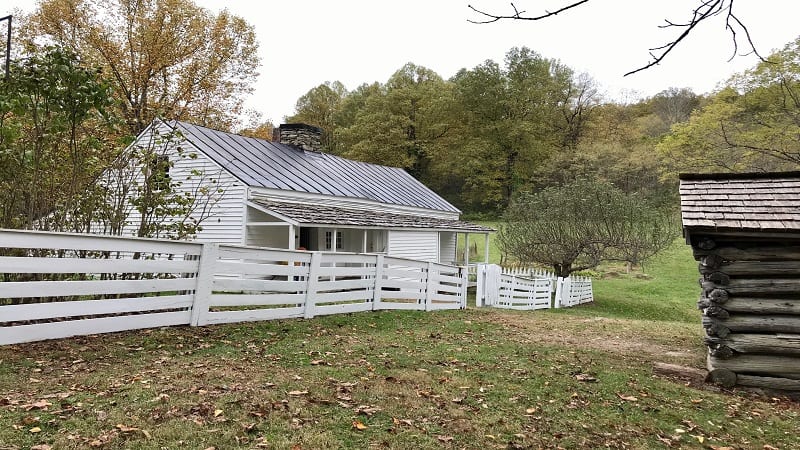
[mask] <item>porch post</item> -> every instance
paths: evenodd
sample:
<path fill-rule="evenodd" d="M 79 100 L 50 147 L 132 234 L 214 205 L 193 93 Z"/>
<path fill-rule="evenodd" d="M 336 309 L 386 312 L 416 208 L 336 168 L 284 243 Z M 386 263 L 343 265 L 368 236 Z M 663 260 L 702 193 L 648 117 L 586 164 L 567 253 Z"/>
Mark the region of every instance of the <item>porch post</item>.
<path fill-rule="evenodd" d="M 337 246 L 337 230 L 338 229 L 334 228 L 332 230 L 331 249 L 332 252 L 336 252 Z"/>
<path fill-rule="evenodd" d="M 289 244 L 287 248 L 290 250 L 294 250 L 295 248 L 295 230 L 293 225 L 289 224 L 288 227 L 288 234 Z"/>
<path fill-rule="evenodd" d="M 368 230 L 366 229 L 365 228 L 363 234 L 362 253 L 367 253 L 367 236 Z"/>
<path fill-rule="evenodd" d="M 489 233 L 485 234 L 485 248 L 484 263 L 488 264 L 489 260 Z"/>
<path fill-rule="evenodd" d="M 464 233 L 465 238 L 464 257 L 464 265 L 465 267 L 469 265 L 469 233 Z"/>

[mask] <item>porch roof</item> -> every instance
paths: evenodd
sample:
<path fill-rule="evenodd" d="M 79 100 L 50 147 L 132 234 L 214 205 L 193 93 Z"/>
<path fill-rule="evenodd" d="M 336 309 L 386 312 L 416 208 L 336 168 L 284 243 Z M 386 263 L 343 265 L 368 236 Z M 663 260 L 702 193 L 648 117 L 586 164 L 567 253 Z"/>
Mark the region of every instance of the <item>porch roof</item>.
<path fill-rule="evenodd" d="M 364 210 L 318 205 L 258 200 L 253 200 L 254 203 L 268 211 L 289 219 L 303 225 L 321 225 L 355 227 L 364 227 L 390 229 L 432 229 L 459 232 L 488 233 L 496 230 L 480 225 L 458 220 L 447 219 Z"/>

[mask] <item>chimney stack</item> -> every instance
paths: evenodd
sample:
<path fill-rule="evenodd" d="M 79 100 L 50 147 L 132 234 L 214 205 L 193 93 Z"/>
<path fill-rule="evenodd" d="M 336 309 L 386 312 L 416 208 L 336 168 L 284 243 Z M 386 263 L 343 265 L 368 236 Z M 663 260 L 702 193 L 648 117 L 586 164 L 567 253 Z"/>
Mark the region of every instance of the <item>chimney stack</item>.
<path fill-rule="evenodd" d="M 322 129 L 310 125 L 298 123 L 292 124 L 281 124 L 278 129 L 273 129 L 273 140 L 283 144 L 294 146 L 305 151 L 320 152 L 322 147 L 321 141 L 322 133 Z"/>

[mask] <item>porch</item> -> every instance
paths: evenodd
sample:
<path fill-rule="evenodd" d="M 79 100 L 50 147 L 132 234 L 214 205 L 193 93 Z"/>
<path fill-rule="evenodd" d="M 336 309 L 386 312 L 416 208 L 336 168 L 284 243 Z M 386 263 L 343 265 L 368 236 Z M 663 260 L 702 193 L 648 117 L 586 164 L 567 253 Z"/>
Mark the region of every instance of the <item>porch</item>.
<path fill-rule="evenodd" d="M 466 265 L 470 264 L 469 255 L 470 234 L 479 234 L 485 240 L 483 262 L 488 263 L 489 234 L 493 229 L 455 219 L 391 213 L 334 206 L 256 200 L 247 202 L 244 239 L 244 244 L 250 246 L 336 252 L 373 253 L 445 264 L 454 264 L 459 261 Z M 457 253 L 459 240 L 465 244 L 463 257 L 459 259 Z"/>

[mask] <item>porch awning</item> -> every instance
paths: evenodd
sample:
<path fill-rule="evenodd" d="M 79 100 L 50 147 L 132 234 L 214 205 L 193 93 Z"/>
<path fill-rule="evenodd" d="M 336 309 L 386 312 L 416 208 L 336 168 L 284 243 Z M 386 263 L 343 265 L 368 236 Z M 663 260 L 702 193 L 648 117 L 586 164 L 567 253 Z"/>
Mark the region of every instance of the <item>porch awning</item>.
<path fill-rule="evenodd" d="M 458 220 L 446 219 L 364 210 L 318 205 L 268 201 L 254 199 L 252 202 L 267 211 L 286 218 L 305 226 L 333 226 L 359 228 L 402 229 L 433 229 L 443 231 L 480 233 L 488 233 L 496 230 L 480 225 Z"/>

